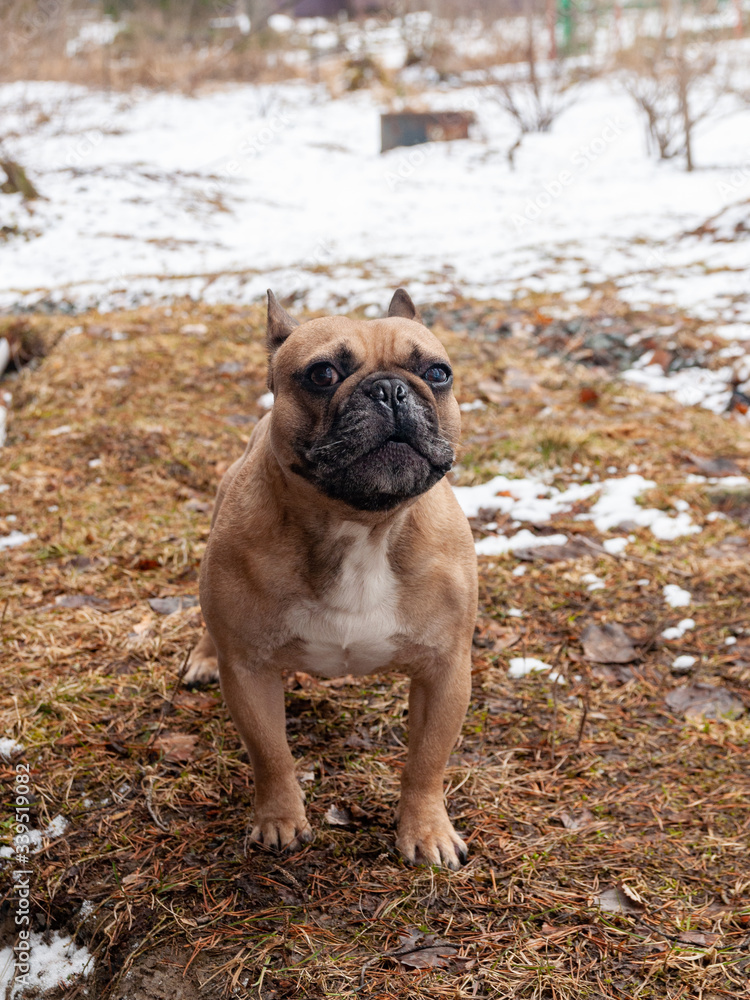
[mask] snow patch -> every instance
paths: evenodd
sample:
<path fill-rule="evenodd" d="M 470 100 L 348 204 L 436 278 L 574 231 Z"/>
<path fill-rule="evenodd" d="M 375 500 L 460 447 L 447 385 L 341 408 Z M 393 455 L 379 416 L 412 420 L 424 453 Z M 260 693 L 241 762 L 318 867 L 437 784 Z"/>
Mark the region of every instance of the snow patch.
<path fill-rule="evenodd" d="M 686 590 L 675 584 L 668 584 L 663 587 L 663 595 L 666 603 L 672 607 L 678 607 L 689 606 L 692 601 L 692 595 Z"/>
<path fill-rule="evenodd" d="M 509 660 L 508 677 L 512 679 L 519 679 L 531 673 L 537 672 L 550 671 L 548 676 L 551 681 L 561 684 L 566 684 L 564 677 L 556 671 L 554 671 L 550 665 L 534 657 L 516 657 Z"/>
<path fill-rule="evenodd" d="M 27 534 L 17 530 L 13 530 L 8 535 L 0 536 L 0 550 L 20 546 L 37 537 L 35 533 Z"/>
<path fill-rule="evenodd" d="M 93 968 L 93 957 L 85 946 L 78 946 L 70 937 L 53 930 L 50 936 L 49 943 L 45 943 L 43 933 L 32 932 L 29 937 L 29 962 L 30 968 L 25 984 L 17 983 L 11 988 L 15 971 L 13 950 L 9 946 L 0 951 L 0 993 L 4 998 L 9 988 L 11 1000 L 20 997 L 26 993 L 28 989 L 47 992 L 56 988 L 72 984 L 76 979 L 89 974 Z"/>
<path fill-rule="evenodd" d="M 0 737 L 0 758 L 9 761 L 14 755 L 23 751 L 24 747 L 15 740 L 9 737 Z"/>

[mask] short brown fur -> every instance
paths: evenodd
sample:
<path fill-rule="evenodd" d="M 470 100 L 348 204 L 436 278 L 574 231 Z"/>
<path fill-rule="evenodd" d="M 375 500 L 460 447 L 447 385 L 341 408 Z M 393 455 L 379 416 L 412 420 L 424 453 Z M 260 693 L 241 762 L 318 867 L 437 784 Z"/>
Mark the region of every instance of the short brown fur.
<path fill-rule="evenodd" d="M 371 657 L 377 670 L 396 668 L 410 676 L 409 750 L 401 784 L 397 844 L 407 860 L 458 866 L 466 857 L 465 845 L 450 823 L 443 800 L 443 776 L 448 757 L 461 729 L 470 694 L 470 654 L 477 600 L 477 570 L 471 531 L 446 478 L 388 510 L 363 510 L 326 494 L 299 470 L 303 450 L 331 433 L 332 422 L 353 403 L 354 394 L 381 376 L 404 384 L 412 404 L 435 425 L 435 441 L 457 443 L 460 426 L 459 408 L 450 388 L 432 391 L 417 362 L 449 364 L 443 346 L 420 322 L 409 297 L 400 289 L 387 319 L 366 321 L 327 316 L 297 326 L 269 292 L 269 382 L 275 394 L 274 407 L 259 423 L 243 456 L 228 470 L 219 487 L 210 537 L 201 572 L 201 605 L 208 629 L 190 656 L 187 683 L 220 678 L 223 695 L 252 760 L 255 786 L 254 842 L 289 850 L 312 837 L 285 732 L 282 672 L 303 669 L 330 669 L 325 656 L 338 655 L 345 673 L 351 656 L 363 674 Z M 305 368 L 338 352 L 354 367 L 332 394 L 319 397 L 302 384 Z M 392 619 L 394 631 L 383 640 L 381 664 L 378 637 Z M 298 621 L 309 622 L 309 629 L 297 629 Z"/>

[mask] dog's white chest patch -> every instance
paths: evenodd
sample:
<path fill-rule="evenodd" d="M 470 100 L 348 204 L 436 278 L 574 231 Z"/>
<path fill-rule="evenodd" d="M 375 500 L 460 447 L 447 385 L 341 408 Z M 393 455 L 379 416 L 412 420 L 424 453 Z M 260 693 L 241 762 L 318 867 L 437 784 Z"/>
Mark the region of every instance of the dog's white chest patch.
<path fill-rule="evenodd" d="M 295 637 L 303 642 L 303 670 L 330 677 L 352 674 L 363 675 L 384 666 L 391 660 L 396 648 L 395 637 L 398 631 L 397 612 L 397 582 L 387 558 L 387 538 L 373 540 L 367 528 L 352 522 L 344 522 L 338 532 L 348 540 L 349 544 L 334 584 L 320 599 L 307 601 L 291 610 L 288 623 Z"/>

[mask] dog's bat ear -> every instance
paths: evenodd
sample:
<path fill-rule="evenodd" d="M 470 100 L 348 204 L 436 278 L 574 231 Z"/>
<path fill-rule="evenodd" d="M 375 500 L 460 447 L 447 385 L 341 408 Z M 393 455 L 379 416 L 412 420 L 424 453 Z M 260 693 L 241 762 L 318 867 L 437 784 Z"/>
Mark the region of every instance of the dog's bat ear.
<path fill-rule="evenodd" d="M 388 317 L 398 317 L 412 320 L 422 324 L 423 321 L 421 315 L 408 294 L 403 288 L 398 288 L 394 294 L 390 303 L 388 311 Z"/>
<path fill-rule="evenodd" d="M 273 354 L 281 345 L 299 323 L 295 320 L 283 309 L 270 289 L 268 289 L 267 328 L 266 340 L 269 353 Z"/>

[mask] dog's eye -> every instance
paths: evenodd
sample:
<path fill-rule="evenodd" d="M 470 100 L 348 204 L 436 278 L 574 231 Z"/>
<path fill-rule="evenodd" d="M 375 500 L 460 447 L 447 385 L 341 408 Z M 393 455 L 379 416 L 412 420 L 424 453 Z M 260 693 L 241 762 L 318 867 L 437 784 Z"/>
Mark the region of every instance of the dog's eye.
<path fill-rule="evenodd" d="M 424 373 L 423 378 L 429 383 L 433 385 L 438 385 L 447 383 L 449 381 L 451 374 L 449 370 L 444 366 L 436 365 L 431 367 Z"/>
<path fill-rule="evenodd" d="M 313 384 L 319 387 L 328 387 L 334 385 L 340 381 L 340 376 L 336 369 L 330 364 L 325 362 L 314 364 L 307 372 L 308 377 Z"/>

